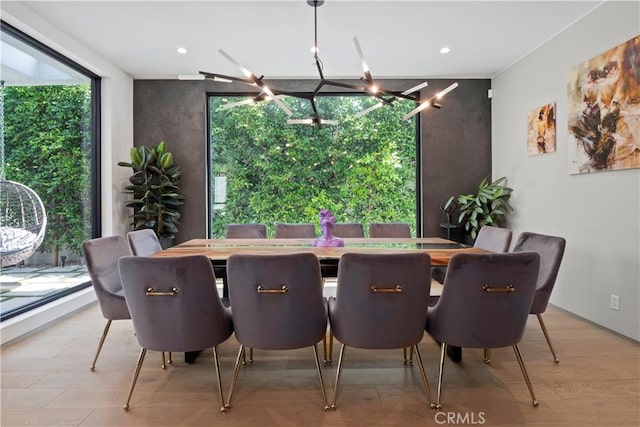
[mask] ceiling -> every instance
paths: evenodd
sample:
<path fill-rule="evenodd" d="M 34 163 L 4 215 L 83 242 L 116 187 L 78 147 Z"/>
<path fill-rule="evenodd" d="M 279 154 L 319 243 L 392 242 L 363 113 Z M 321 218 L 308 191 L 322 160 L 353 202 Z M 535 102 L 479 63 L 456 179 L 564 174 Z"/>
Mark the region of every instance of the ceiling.
<path fill-rule="evenodd" d="M 241 77 L 241 72 L 217 51 L 221 48 L 246 68 L 267 78 L 318 78 L 310 49 L 314 39 L 314 10 L 305 0 L 275 1 L 237 1 L 24 1 L 24 6 L 136 79 L 175 78 L 182 74 L 197 74 L 199 70 Z M 326 0 L 317 10 L 319 55 L 327 78 L 359 77 L 362 70 L 352 38 L 357 36 L 374 78 L 490 78 L 538 47 L 600 5 L 603 1 L 375 1 Z M 438 52 L 442 46 L 450 46 L 451 52 L 445 56 Z M 177 47 L 185 47 L 189 53 L 182 55 L 177 53 Z"/>

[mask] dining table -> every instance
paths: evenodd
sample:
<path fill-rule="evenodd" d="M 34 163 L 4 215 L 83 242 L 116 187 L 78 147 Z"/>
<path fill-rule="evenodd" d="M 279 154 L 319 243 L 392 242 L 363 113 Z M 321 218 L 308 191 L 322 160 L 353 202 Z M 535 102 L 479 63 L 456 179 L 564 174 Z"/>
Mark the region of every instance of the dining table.
<path fill-rule="evenodd" d="M 309 252 L 315 254 L 319 260 L 323 277 L 336 277 L 340 259 L 345 253 L 406 253 L 411 252 L 426 253 L 431 257 L 432 268 L 446 268 L 452 256 L 459 253 L 485 253 L 489 251 L 438 237 L 421 237 L 419 238 L 343 238 L 344 246 L 339 247 L 313 246 L 314 239 L 302 238 L 292 238 L 280 239 L 270 238 L 248 239 L 192 239 L 166 249 L 153 255 L 155 257 L 166 257 L 196 255 L 206 255 L 210 260 L 217 278 L 221 278 L 223 282 L 223 297 L 228 297 L 228 286 L 226 278 L 226 264 L 229 257 L 235 254 L 284 254 L 304 252 Z M 461 349 L 449 345 L 448 355 L 454 361 L 461 361 Z M 185 354 L 185 361 L 190 364 L 196 359 L 194 355 Z"/>

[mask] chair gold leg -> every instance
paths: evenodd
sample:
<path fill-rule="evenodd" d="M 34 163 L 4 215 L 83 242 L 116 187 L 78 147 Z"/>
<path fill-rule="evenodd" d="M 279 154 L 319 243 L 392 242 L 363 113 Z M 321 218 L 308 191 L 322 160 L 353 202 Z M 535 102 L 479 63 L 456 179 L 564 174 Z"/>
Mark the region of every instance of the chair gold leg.
<path fill-rule="evenodd" d="M 230 404 L 236 384 L 241 364 L 244 357 L 245 346 L 241 345 L 237 356 L 233 374 L 230 388 L 227 400 L 227 402 L 224 406 L 225 408 L 229 408 Z"/>
<path fill-rule="evenodd" d="M 247 363 L 252 364 L 253 362 L 253 348 L 249 347 L 249 362 Z M 246 351 L 244 351 L 242 357 L 242 365 L 246 365 L 247 364 Z"/>
<path fill-rule="evenodd" d="M 538 407 L 538 402 L 535 395 L 528 375 L 521 355 L 519 349 L 517 345 L 513 345 L 514 351 L 519 364 L 523 375 L 528 388 L 532 399 L 532 403 L 533 407 Z"/>
<path fill-rule="evenodd" d="M 167 362 L 170 366 L 172 363 L 172 352 L 168 352 L 168 360 Z"/>
<path fill-rule="evenodd" d="M 330 329 L 327 334 L 323 337 L 323 363 L 326 365 L 332 365 L 332 355 L 333 339 L 333 335 Z M 327 338 L 328 335 L 328 340 Z"/>
<path fill-rule="evenodd" d="M 418 363 L 420 371 L 427 395 L 430 407 L 434 408 L 435 406 L 433 402 L 431 390 L 428 381 L 419 349 L 417 345 L 414 345 L 416 356 Z"/>
<path fill-rule="evenodd" d="M 552 353 L 554 360 L 555 363 L 559 363 L 559 360 L 555 352 L 549 337 L 548 332 L 542 318 L 540 314 L 536 314 L 537 317 L 544 335 L 546 339 L 548 345 Z"/>
<path fill-rule="evenodd" d="M 165 352 L 163 352 L 161 353 L 162 359 L 162 363 L 161 367 L 163 370 L 166 369 L 165 354 Z"/>
<path fill-rule="evenodd" d="M 491 362 L 490 358 L 491 354 L 491 349 L 486 348 L 484 349 L 483 350 L 483 360 L 485 364 L 490 364 Z"/>
<path fill-rule="evenodd" d="M 217 347 L 213 347 L 212 350 L 214 362 L 216 373 L 217 381 L 220 397 L 221 406 L 220 410 L 222 413 L 226 412 L 227 406 L 225 403 L 223 393 L 221 375 L 218 355 L 217 352 Z"/>
<path fill-rule="evenodd" d="M 337 369 L 333 400 L 331 404 L 331 409 L 336 410 L 336 403 L 338 395 L 340 379 L 341 379 L 342 367 L 343 362 L 344 358 L 345 349 L 346 345 L 342 344 L 339 356 L 338 365 Z"/>
<path fill-rule="evenodd" d="M 314 344 L 313 347 L 314 353 L 317 372 L 323 397 L 324 405 L 324 410 L 327 411 L 331 409 L 328 403 L 326 392 L 323 379 L 322 372 L 320 364 L 319 356 L 317 348 L 317 344 Z"/>
<path fill-rule="evenodd" d="M 441 352 L 439 366 L 438 382 L 437 397 L 436 403 L 433 407 L 438 410 L 442 408 L 441 404 L 442 384 L 443 377 L 444 363 L 446 356 L 447 344 L 443 342 L 441 345 Z"/>
<path fill-rule="evenodd" d="M 331 364 L 332 362 L 333 344 L 334 340 L 334 336 L 331 330 L 329 333 L 329 345 L 328 360 L 328 364 Z"/>
<path fill-rule="evenodd" d="M 322 341 L 323 345 L 323 362 L 326 366 L 328 359 L 327 360 L 328 349 L 327 347 L 328 343 L 327 335 L 326 333 L 323 337 Z"/>
<path fill-rule="evenodd" d="M 403 363 L 406 365 L 412 365 L 413 363 L 413 356 L 414 348 L 412 347 L 403 347 Z M 409 357 L 407 357 L 407 350 L 409 350 Z"/>
<path fill-rule="evenodd" d="M 134 373 L 125 405 L 124 404 L 123 408 L 126 412 L 129 408 L 130 401 L 141 369 L 147 350 L 144 348 L 142 348 L 140 353 L 136 367 Z"/>
<path fill-rule="evenodd" d="M 100 352 L 107 335 L 111 324 L 112 320 L 108 320 L 103 331 L 103 333 L 99 341 L 98 347 L 94 358 L 91 367 L 90 365 L 90 370 L 93 371 L 95 370 L 95 366 Z"/>

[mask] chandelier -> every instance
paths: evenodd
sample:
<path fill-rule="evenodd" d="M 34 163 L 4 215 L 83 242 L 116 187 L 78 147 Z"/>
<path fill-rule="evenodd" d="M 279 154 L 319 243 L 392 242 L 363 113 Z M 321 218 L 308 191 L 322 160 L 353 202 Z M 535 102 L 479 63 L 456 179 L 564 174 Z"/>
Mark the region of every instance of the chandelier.
<path fill-rule="evenodd" d="M 289 117 L 287 124 L 328 125 L 337 125 L 338 121 L 321 118 L 315 100 L 316 96 L 325 86 L 343 88 L 358 93 L 366 94 L 377 99 L 377 103 L 370 107 L 357 113 L 354 117 L 360 117 L 383 106 L 392 105 L 395 100 L 402 99 L 410 100 L 417 104 L 415 108 L 403 116 L 404 121 L 429 107 L 440 108 L 439 100 L 458 86 L 457 82 L 451 85 L 427 99 L 421 100 L 419 90 L 427 86 L 427 81 L 401 92 L 388 90 L 376 84 L 364 57 L 363 52 L 357 37 L 353 37 L 353 41 L 362 66 L 363 75 L 360 79 L 362 84 L 349 84 L 325 78 L 323 70 L 323 64 L 319 57 L 319 53 L 317 33 L 317 8 L 323 4 L 325 0 L 306 0 L 308 5 L 314 7 L 314 45 L 311 50 L 314 54 L 314 60 L 320 79 L 314 90 L 310 92 L 295 92 L 273 89 L 268 86 L 263 80 L 264 76 L 259 77 L 243 66 L 221 48 L 218 52 L 240 70 L 246 77 L 237 77 L 202 71 L 196 76 L 179 76 L 179 79 L 187 80 L 198 79 L 229 83 L 236 82 L 248 85 L 261 90 L 257 95 L 242 101 L 225 104 L 221 108 L 231 108 L 266 101 L 274 101 L 285 113 Z M 294 115 L 281 98 L 287 96 L 304 99 L 310 103 L 312 111 L 312 117 L 303 119 L 290 118 Z"/>

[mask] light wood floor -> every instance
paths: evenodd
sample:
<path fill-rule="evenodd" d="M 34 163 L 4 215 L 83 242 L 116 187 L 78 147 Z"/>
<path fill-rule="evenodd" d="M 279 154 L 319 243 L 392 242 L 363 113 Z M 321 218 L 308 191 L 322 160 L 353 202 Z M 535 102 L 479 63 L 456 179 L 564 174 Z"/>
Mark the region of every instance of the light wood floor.
<path fill-rule="evenodd" d="M 532 315 L 520 348 L 540 404 L 534 409 L 511 348 L 494 350 L 490 367 L 482 363 L 482 350 L 464 350 L 463 363 L 446 363 L 442 414 L 428 408 L 417 365 L 405 366 L 402 362 L 402 351 L 371 351 L 347 349 L 337 410 L 324 413 L 311 349 L 279 352 L 255 351 L 255 364 L 241 370 L 231 409 L 221 415 L 210 352 L 203 353 L 194 365 L 185 365 L 181 355 L 174 355 L 174 365 L 163 371 L 160 367 L 160 354 L 149 351 L 128 413 L 122 409 L 139 350 L 130 321 L 114 321 L 94 373 L 89 368 L 104 322 L 96 304 L 28 336 L 3 346 L 1 350 L 1 426 L 204 426 L 221 424 L 232 426 L 412 426 L 445 425 L 636 426 L 640 425 L 640 346 L 551 307 L 544 316 L 561 362 L 554 365 L 536 319 Z M 426 335 L 420 347 L 432 389 L 436 389 L 438 346 Z M 224 389 L 227 394 L 238 344 L 232 339 L 219 347 Z M 334 346 L 334 363 L 324 371 L 328 392 L 332 397 L 339 346 Z"/>

